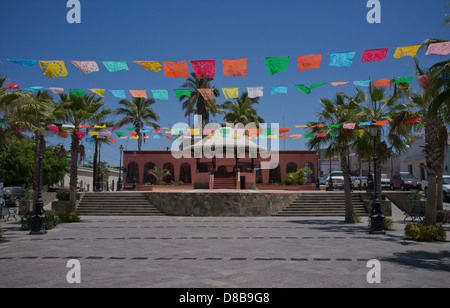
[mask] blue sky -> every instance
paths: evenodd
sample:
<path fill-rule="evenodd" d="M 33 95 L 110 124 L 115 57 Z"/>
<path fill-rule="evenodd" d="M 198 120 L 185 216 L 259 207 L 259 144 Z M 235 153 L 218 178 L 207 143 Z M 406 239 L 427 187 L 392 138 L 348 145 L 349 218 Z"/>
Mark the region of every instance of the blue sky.
<path fill-rule="evenodd" d="M 369 24 L 366 19 L 366 0 L 323 0 L 309 1 L 289 0 L 267 1 L 263 0 L 225 1 L 182 0 L 151 1 L 81 0 L 81 24 L 69 24 L 66 19 L 66 0 L 0 0 L 0 26 L 4 33 L 0 50 L 0 74 L 9 76 L 8 81 L 23 84 L 23 88 L 35 86 L 81 89 L 97 88 L 112 89 L 146 89 L 150 98 L 150 89 L 169 89 L 169 101 L 157 101 L 153 108 L 161 118 L 159 123 L 163 128 L 186 120 L 172 89 L 179 88 L 185 79 L 165 77 L 163 72 L 146 71 L 131 61 L 142 60 L 168 61 L 183 60 L 216 60 L 216 77 L 212 83 L 218 88 L 238 87 L 241 93 L 251 86 L 264 86 L 264 94 L 258 107 L 259 113 L 268 123 L 276 123 L 291 128 L 291 133 L 305 134 L 305 130 L 294 127 L 316 119 L 320 97 L 333 97 L 338 89 L 352 95 L 355 91 L 351 81 L 383 78 L 414 76 L 414 66 L 412 57 L 393 58 L 396 47 L 418 44 L 428 38 L 450 39 L 448 28 L 442 26 L 443 15 L 450 12 L 446 0 L 381 0 L 381 24 Z M 9 63 L 4 59 L 65 60 L 69 74 L 67 77 L 55 79 L 45 77 L 38 66 L 31 68 Z M 247 77 L 227 77 L 222 74 L 221 59 L 248 58 Z M 270 76 L 265 69 L 264 57 L 290 56 L 289 70 Z M 321 68 L 297 72 L 297 55 L 323 53 Z M 356 51 L 352 67 L 329 67 L 329 53 Z M 104 156 L 113 166 L 119 163 L 118 147 L 122 144 L 130 150 L 138 149 L 135 139 L 128 142 L 118 140 Z M 380 62 L 361 63 L 363 50 L 389 47 L 388 56 Z M 93 60 L 99 62 L 100 72 L 87 75 L 71 64 L 70 60 Z M 100 62 L 126 60 L 130 70 L 110 74 Z M 305 149 L 306 138 L 288 139 L 280 140 L 281 149 Z M 170 145 L 170 140 L 150 140 L 143 145 L 143 150 L 161 150 Z M 295 84 L 323 83 L 328 83 L 307 95 L 294 88 Z M 435 56 L 427 56 L 422 52 L 417 55 L 424 67 L 443 59 Z M 270 95 L 272 85 L 289 85 L 288 94 Z M 104 100 L 109 108 L 115 109 L 119 100 L 107 91 Z M 350 81 L 348 85 L 332 87 L 333 81 Z M 54 142 L 62 142 L 69 149 L 71 140 L 55 139 Z M 226 97 L 222 94 L 217 103 L 223 103 Z M 222 115 L 212 120 L 222 122 Z"/>

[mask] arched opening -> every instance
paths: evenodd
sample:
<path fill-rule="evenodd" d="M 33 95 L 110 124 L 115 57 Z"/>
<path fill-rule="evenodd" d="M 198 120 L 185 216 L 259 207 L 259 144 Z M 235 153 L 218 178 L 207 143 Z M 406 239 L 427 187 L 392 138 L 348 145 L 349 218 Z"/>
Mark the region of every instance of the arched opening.
<path fill-rule="evenodd" d="M 307 168 L 311 170 L 313 172 L 311 173 L 305 173 L 306 181 L 306 183 L 314 183 L 315 181 L 315 171 L 314 164 L 312 162 L 308 162 L 304 164 L 303 168 Z"/>
<path fill-rule="evenodd" d="M 180 167 L 180 178 L 179 180 L 184 182 L 185 183 L 192 183 L 191 174 L 191 167 L 189 163 L 182 163 Z"/>
<path fill-rule="evenodd" d="M 294 162 L 289 162 L 286 167 L 286 174 L 291 173 L 293 173 L 297 171 L 297 164 Z"/>
<path fill-rule="evenodd" d="M 152 170 L 155 166 L 155 164 L 151 162 L 148 162 L 144 167 L 144 174 L 143 183 L 145 184 L 149 183 L 154 184 L 156 184 L 156 180 L 155 176 L 149 173 L 149 170 Z"/>
<path fill-rule="evenodd" d="M 227 173 L 227 167 L 222 165 L 223 166 L 219 166 L 218 169 L 217 173 L 224 174 L 222 173 Z"/>
<path fill-rule="evenodd" d="M 174 181 L 174 167 L 172 163 L 166 163 L 163 165 L 163 169 L 166 169 L 170 171 L 170 175 L 166 176 L 163 180 L 164 182 L 169 183 L 172 181 Z"/>
<path fill-rule="evenodd" d="M 280 165 L 277 163 L 272 163 L 270 167 L 274 167 L 276 165 L 274 164 L 278 165 L 274 168 L 271 168 L 269 171 L 269 183 L 282 183 L 281 178 L 281 176 Z"/>
<path fill-rule="evenodd" d="M 138 184 L 139 184 L 139 166 L 138 164 L 134 162 L 130 162 L 128 165 L 127 170 L 127 183 L 132 184 L 133 182 L 133 178 L 135 179 L 135 183 Z"/>

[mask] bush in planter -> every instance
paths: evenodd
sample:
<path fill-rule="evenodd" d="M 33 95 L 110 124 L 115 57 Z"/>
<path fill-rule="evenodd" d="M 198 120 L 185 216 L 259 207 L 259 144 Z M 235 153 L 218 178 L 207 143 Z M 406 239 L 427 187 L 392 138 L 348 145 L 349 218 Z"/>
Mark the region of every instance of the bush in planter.
<path fill-rule="evenodd" d="M 412 223 L 408 223 L 405 227 L 404 232 L 405 237 L 412 240 L 419 241 L 424 241 L 428 242 L 433 241 L 446 241 L 446 232 L 442 225 L 431 225 L 429 226 L 421 224 Z"/>
<path fill-rule="evenodd" d="M 385 217 L 383 220 L 383 230 L 392 230 L 393 228 L 393 220 L 391 218 Z M 368 226 L 370 229 L 371 225 L 371 219 L 369 216 L 368 221 Z"/>
<path fill-rule="evenodd" d="M 80 220 L 78 212 L 71 212 L 69 213 L 60 213 L 58 214 L 59 218 L 62 223 L 66 223 L 79 222 Z"/>
<path fill-rule="evenodd" d="M 408 199 L 411 200 L 423 200 L 425 199 L 425 195 L 422 191 L 416 190 L 412 190 L 408 195 Z"/>
<path fill-rule="evenodd" d="M 57 199 L 61 201 L 69 201 L 70 199 L 70 190 L 66 189 L 61 189 L 57 191 L 56 194 Z"/>
<path fill-rule="evenodd" d="M 443 223 L 450 222 L 450 210 L 441 210 L 437 211 L 437 217 L 436 222 L 439 223 Z"/>
<path fill-rule="evenodd" d="M 59 217 L 56 211 L 48 210 L 45 211 L 46 216 L 45 225 L 46 230 L 50 230 L 54 228 L 60 221 Z M 32 228 L 32 224 L 33 222 L 32 217 L 34 213 L 30 211 L 31 212 L 29 212 L 22 216 L 22 230 L 31 230 Z"/>

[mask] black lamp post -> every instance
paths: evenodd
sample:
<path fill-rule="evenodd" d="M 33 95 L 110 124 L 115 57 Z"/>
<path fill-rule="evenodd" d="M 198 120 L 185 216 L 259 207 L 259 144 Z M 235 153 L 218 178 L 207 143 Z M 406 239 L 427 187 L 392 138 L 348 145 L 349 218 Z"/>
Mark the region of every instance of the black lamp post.
<path fill-rule="evenodd" d="M 39 140 L 36 140 L 36 142 L 39 142 L 39 157 L 38 180 L 38 191 L 37 198 L 34 205 L 34 212 L 31 218 L 32 220 L 32 225 L 31 230 L 29 234 L 34 235 L 41 235 L 47 233 L 45 226 L 46 216 L 44 208 L 44 205 L 42 197 L 43 189 L 43 158 L 44 142 L 45 142 L 43 134 L 39 132 Z"/>
<path fill-rule="evenodd" d="M 320 149 L 318 148 L 317 147 L 316 154 L 318 158 L 317 165 L 317 173 L 316 182 L 316 186 L 315 190 L 320 190 L 320 179 L 319 181 L 320 173 Z"/>
<path fill-rule="evenodd" d="M 123 187 L 122 178 L 122 161 L 123 145 L 121 145 L 120 148 L 120 157 L 119 172 L 119 176 L 117 184 L 117 191 L 122 191 L 122 185 Z"/>
<path fill-rule="evenodd" d="M 371 221 L 371 227 L 369 233 L 372 234 L 385 234 L 383 228 L 383 224 L 384 216 L 382 211 L 380 202 L 378 194 L 379 194 L 378 190 L 377 179 L 377 156 L 376 151 L 378 131 L 379 129 L 377 125 L 375 124 L 375 120 L 373 120 L 370 126 L 370 133 L 374 143 L 374 152 L 373 156 L 374 164 L 374 198 L 370 215 Z"/>
<path fill-rule="evenodd" d="M 136 152 L 133 152 L 134 159 L 133 168 L 133 178 L 132 187 L 132 191 L 136 191 L 136 177 L 135 179 L 136 171 Z"/>
<path fill-rule="evenodd" d="M 328 186 L 327 190 L 332 191 L 334 190 L 333 185 L 332 176 L 331 172 L 332 174 L 332 169 L 331 165 L 332 161 L 331 154 L 330 155 L 330 161 L 329 176 L 329 188 Z"/>

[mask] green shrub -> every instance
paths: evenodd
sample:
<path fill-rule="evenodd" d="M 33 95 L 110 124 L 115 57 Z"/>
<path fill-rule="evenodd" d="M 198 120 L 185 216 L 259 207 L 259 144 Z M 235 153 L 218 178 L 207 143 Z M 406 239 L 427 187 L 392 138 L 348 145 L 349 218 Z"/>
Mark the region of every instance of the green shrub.
<path fill-rule="evenodd" d="M 450 210 L 441 210 L 437 211 L 437 220 L 436 218 L 437 223 L 445 223 L 450 221 Z"/>
<path fill-rule="evenodd" d="M 425 195 L 422 191 L 416 190 L 412 190 L 408 195 L 408 199 L 411 200 L 420 200 L 425 199 Z"/>
<path fill-rule="evenodd" d="M 310 174 L 313 172 L 308 168 L 301 168 L 303 169 L 299 169 L 295 172 L 291 173 L 287 173 L 284 180 L 284 184 L 287 185 L 302 185 L 305 183 L 306 179 L 305 174 Z"/>
<path fill-rule="evenodd" d="M 78 212 L 71 212 L 69 213 L 60 213 L 58 214 L 59 218 L 62 223 L 66 223 L 79 222 L 80 220 Z"/>
<path fill-rule="evenodd" d="M 45 211 L 46 216 L 45 225 L 46 230 L 50 230 L 54 228 L 59 221 L 59 217 L 56 211 L 46 210 L 48 211 Z M 34 213 L 31 211 L 22 216 L 22 230 L 31 230 L 33 221 L 32 217 Z"/>
<path fill-rule="evenodd" d="M 66 189 L 61 189 L 57 191 L 56 194 L 57 199 L 61 201 L 69 201 L 70 199 L 70 190 Z"/>
<path fill-rule="evenodd" d="M 385 217 L 383 220 L 383 230 L 392 230 L 393 226 L 393 220 L 391 218 Z M 370 229 L 371 225 L 371 219 L 369 216 L 368 222 L 368 226 Z"/>
<path fill-rule="evenodd" d="M 446 232 L 442 225 L 431 225 L 429 226 L 421 224 L 412 223 L 408 223 L 405 227 L 404 232 L 405 237 L 412 240 L 419 241 L 424 241 L 428 242 L 433 241 L 446 241 Z"/>

